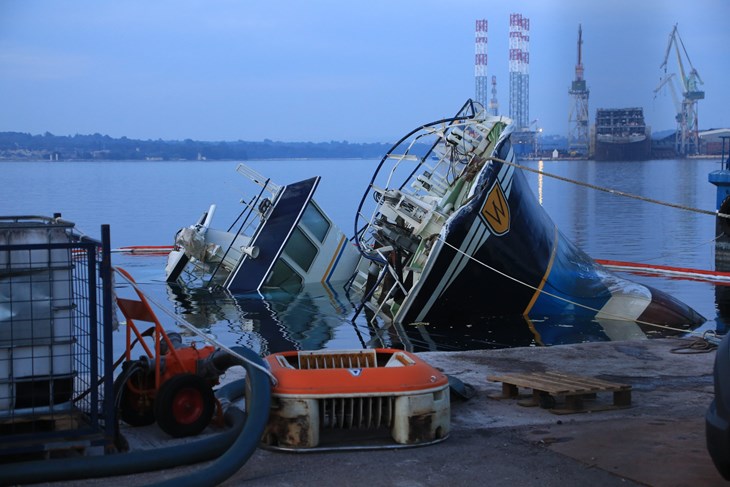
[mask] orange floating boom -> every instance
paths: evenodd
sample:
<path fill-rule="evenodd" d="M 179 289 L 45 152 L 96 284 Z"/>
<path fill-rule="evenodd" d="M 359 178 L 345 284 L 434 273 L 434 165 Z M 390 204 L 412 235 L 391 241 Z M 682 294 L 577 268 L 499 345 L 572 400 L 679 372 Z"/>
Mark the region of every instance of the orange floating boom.
<path fill-rule="evenodd" d="M 596 262 L 610 269 L 617 270 L 662 275 L 666 275 L 678 278 L 697 280 L 712 282 L 730 282 L 730 272 L 715 271 L 659 265 L 618 261 L 612 260 L 596 259 Z"/>
<path fill-rule="evenodd" d="M 115 249 L 112 249 L 111 252 L 116 253 L 148 254 L 166 254 L 170 252 L 173 248 L 173 246 L 126 246 Z"/>

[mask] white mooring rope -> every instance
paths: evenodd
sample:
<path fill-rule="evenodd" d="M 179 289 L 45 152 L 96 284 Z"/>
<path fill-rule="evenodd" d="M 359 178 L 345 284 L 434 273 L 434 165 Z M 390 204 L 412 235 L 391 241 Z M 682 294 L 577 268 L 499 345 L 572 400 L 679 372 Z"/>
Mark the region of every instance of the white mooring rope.
<path fill-rule="evenodd" d="M 592 184 L 545 172 L 541 170 L 531 168 L 495 157 L 487 157 L 486 160 L 490 160 L 549 177 L 592 189 L 608 193 L 648 202 L 660 205 L 697 213 L 729 219 L 730 214 L 721 213 L 719 211 L 712 211 L 700 209 L 678 204 L 654 199 Z"/>

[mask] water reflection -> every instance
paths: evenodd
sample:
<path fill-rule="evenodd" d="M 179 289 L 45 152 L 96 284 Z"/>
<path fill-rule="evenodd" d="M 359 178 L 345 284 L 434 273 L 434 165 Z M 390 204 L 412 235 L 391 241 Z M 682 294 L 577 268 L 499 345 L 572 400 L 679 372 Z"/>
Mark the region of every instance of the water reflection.
<path fill-rule="evenodd" d="M 169 301 L 183 317 L 215 336 L 227 345 L 242 344 L 265 353 L 295 349 L 390 347 L 418 350 L 454 350 L 552 345 L 567 343 L 661 336 L 662 330 L 625 322 L 578 322 L 572 317 L 552 317 L 530 322 L 521 317 L 486 318 L 475 324 L 458 324 L 438 330 L 428 326 L 397 326 L 380 323 L 372 326 L 364 314 L 351 322 L 353 306 L 343 291 L 312 288 L 299 295 L 276 294 L 233 297 L 221 291 L 189 290 L 152 286 L 156 292 L 167 292 Z M 715 258 L 712 239 L 716 235 L 714 218 L 624 198 L 526 172 L 534 191 L 540 195 L 543 205 L 562 232 L 592 257 L 702 269 L 730 270 Z M 648 161 L 640 164 L 613 162 L 545 161 L 540 167 L 547 172 L 584 182 L 697 208 L 715 209 L 715 191 L 707 181 L 707 173 L 716 168 L 716 162 L 699 160 Z M 730 323 L 730 287 L 684 280 L 628 275 L 629 279 L 656 287 L 691 305 L 710 320 L 702 329 L 716 329 L 724 333 Z M 334 183 L 331 192 L 321 199 L 345 229 L 350 227 L 352 204 L 340 201 L 343 194 L 361 194 L 356 178 L 344 178 L 355 186 L 344 191 L 337 184 L 343 178 L 327 177 L 324 182 Z M 133 257 L 134 262 L 124 262 L 139 281 L 164 282 L 159 275 L 165 263 Z M 306 166 L 293 163 L 281 167 L 282 171 L 314 172 L 332 175 L 335 167 L 331 161 L 313 169 L 311 160 Z M 161 242 L 150 241 L 149 236 L 128 238 L 129 243 L 167 243 L 173 232 L 167 232 Z M 207 202 L 212 189 L 192 205 L 194 217 Z M 170 216 L 157 216 L 166 221 L 181 217 L 181 209 L 176 207 L 169 210 Z M 362 165 L 363 175 L 371 173 L 366 160 Z M 265 166 L 266 172 L 279 170 L 277 164 Z M 524 161 L 525 165 L 538 168 L 538 161 Z M 348 162 L 348 171 L 357 169 Z M 115 228 L 135 228 L 118 224 Z"/>
<path fill-rule="evenodd" d="M 321 287 L 308 288 L 296 295 L 281 291 L 264 295 L 254 294 L 235 297 L 222 288 L 208 290 L 203 288 L 192 289 L 169 283 L 170 300 L 176 304 L 176 312 L 191 324 L 211 334 L 227 345 L 243 345 L 264 354 L 290 350 L 315 350 L 332 347 L 345 327 L 353 328 L 349 320 L 349 313 L 352 308 L 343 304 L 340 297 Z M 364 340 L 360 340 L 359 346 L 365 346 Z M 354 348 L 351 342 L 348 348 Z"/>
<path fill-rule="evenodd" d="M 426 324 L 406 325 L 378 322 L 371 313 L 362 313 L 353 323 L 354 305 L 344 291 L 315 285 L 298 294 L 281 292 L 233 297 L 227 290 L 189 289 L 173 284 L 168 286 L 170 301 L 176 304 L 176 312 L 187 321 L 228 345 L 243 345 L 264 354 L 290 350 L 303 350 L 369 348 L 385 347 L 405 349 L 411 351 L 449 351 L 554 345 L 602 341 L 641 339 L 680 333 L 626 321 L 604 320 L 581 321 L 572 316 L 551 317 L 540 320 L 531 320 L 525 317 L 486 317 L 475 324 L 456 324 L 446 327 L 433 327 Z"/>
<path fill-rule="evenodd" d="M 569 318 L 554 318 L 529 324 L 523 318 L 484 320 L 484 325 L 456 325 L 449 330 L 435 330 L 424 327 L 369 326 L 364 317 L 352 324 L 350 303 L 339 294 L 333 299 L 324 289 L 296 298 L 283 298 L 276 303 L 257 295 L 238 299 L 216 292 L 173 289 L 164 284 L 165 258 L 114 254 L 113 263 L 129 270 L 144 290 L 229 346 L 239 344 L 266 351 L 313 348 L 355 348 L 364 346 L 388 346 L 446 350 L 565 343 L 569 340 L 605 340 L 616 336 L 605 323 L 573 324 Z M 170 245 L 176 231 L 198 216 L 221 191 L 235 198 L 241 197 L 236 181 L 229 178 L 237 162 L 162 161 L 154 164 L 121 161 L 49 162 L 3 162 L 3 191 L 0 198 L 5 214 L 49 214 L 59 210 L 83 232 L 98 238 L 99 224 L 111 224 L 113 245 Z M 729 270 L 716 263 L 714 249 L 715 219 L 662 207 L 637 208 L 646 204 L 541 177 L 538 189 L 538 175 L 525 173 L 552 219 L 566 236 L 593 257 L 703 269 Z M 542 167 L 547 172 L 589 183 L 639 193 L 644 196 L 710 210 L 715 210 L 715 188 L 707 182 L 707 174 L 719 168 L 716 160 L 683 159 L 633 163 L 545 160 Z M 317 195 L 339 227 L 350 229 L 355 208 L 378 160 L 327 160 L 251 162 L 251 167 L 278 180 L 298 180 L 317 174 L 325 175 Z M 709 319 L 706 327 L 723 331 L 730 325 L 730 287 L 701 282 L 652 278 L 643 279 L 627 276 L 661 289 L 688 303 Z M 220 207 L 216 219 L 232 221 L 240 209 Z M 130 200 L 127 193 L 130 182 L 135 183 L 137 197 Z M 116 355 L 123 351 L 123 335 L 118 331 Z M 182 199 L 178 194 L 181 187 L 191 188 Z M 537 161 L 523 161 L 524 165 L 537 168 Z M 619 330 L 628 333 L 631 327 L 619 326 Z M 26 184 L 32 176 L 34 185 Z"/>
<path fill-rule="evenodd" d="M 442 329 L 432 329 L 425 325 L 398 327 L 404 337 L 402 341 L 406 348 L 413 351 L 440 351 L 562 345 L 562 344 L 643 339 L 676 335 L 684 333 L 683 331 L 669 330 L 638 323 L 606 319 L 586 321 L 577 320 L 574 316 L 560 316 L 534 320 L 521 316 L 510 317 L 486 318 L 477 325 L 455 325 Z"/>

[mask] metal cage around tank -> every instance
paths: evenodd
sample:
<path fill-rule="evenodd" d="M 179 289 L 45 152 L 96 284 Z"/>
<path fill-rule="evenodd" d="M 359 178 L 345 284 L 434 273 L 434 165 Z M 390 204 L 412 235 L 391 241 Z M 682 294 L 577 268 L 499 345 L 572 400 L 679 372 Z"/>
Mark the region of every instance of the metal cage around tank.
<path fill-rule="evenodd" d="M 72 224 L 56 215 L 52 218 L 37 216 L 0 216 L 0 462 L 4 456 L 41 452 L 48 455 L 58 450 L 104 447 L 104 451 L 112 451 L 115 437 L 115 412 L 113 396 L 111 273 L 109 227 L 103 225 L 101 241 L 79 235 Z"/>

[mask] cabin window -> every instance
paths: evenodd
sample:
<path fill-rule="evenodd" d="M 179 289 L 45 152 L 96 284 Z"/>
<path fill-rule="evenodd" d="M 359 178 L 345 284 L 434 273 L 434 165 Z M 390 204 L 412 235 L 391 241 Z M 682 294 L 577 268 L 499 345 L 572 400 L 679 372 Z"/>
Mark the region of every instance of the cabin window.
<path fill-rule="evenodd" d="M 302 217 L 300 224 L 306 228 L 311 234 L 321 242 L 323 242 L 331 224 L 329 222 L 317 207 L 310 203 L 306 208 Z"/>
<path fill-rule="evenodd" d="M 302 231 L 301 229 L 295 228 L 290 237 L 284 249 L 285 255 L 294 262 L 302 269 L 306 272 L 308 272 L 317 254 L 317 248 Z"/>
<path fill-rule="evenodd" d="M 275 264 L 265 283 L 265 288 L 277 288 L 290 293 L 297 293 L 301 290 L 303 279 L 287 264 L 282 259 L 278 259 Z"/>

